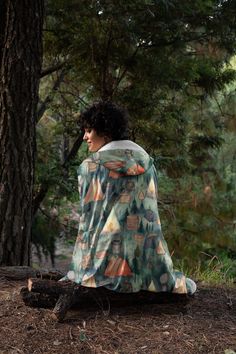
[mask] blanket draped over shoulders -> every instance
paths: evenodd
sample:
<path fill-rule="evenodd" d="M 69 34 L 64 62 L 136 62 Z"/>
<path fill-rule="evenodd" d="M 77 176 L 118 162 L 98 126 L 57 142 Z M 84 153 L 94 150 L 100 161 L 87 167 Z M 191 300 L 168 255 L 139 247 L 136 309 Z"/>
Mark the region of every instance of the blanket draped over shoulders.
<path fill-rule="evenodd" d="M 173 270 L 173 266 L 166 242 L 162 234 L 157 202 L 157 174 L 151 157 L 143 150 L 123 149 L 100 150 L 82 162 L 78 170 L 78 180 L 81 199 L 81 216 L 70 269 L 67 274 L 66 278 L 84 286 L 93 287 L 103 286 L 111 290 L 128 293 L 143 290 L 158 292 L 169 292 L 184 293 L 191 292 L 191 282 L 180 272 Z"/>

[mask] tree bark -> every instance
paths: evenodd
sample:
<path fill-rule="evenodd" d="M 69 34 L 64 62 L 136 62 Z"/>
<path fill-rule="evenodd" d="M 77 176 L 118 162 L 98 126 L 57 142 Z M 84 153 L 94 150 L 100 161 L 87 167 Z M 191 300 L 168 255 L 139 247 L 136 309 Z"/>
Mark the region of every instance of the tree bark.
<path fill-rule="evenodd" d="M 0 21 L 5 25 L 0 25 L 0 43 L 1 47 L 0 66 L 0 265 L 30 265 L 30 248 L 32 213 L 32 207 L 35 149 L 36 144 L 35 135 L 35 126 L 37 113 L 38 91 L 39 81 L 41 73 L 42 49 L 43 5 L 43 0 L 6 0 L 0 2 L 5 4 L 1 9 Z"/>
<path fill-rule="evenodd" d="M 110 309 L 110 307 L 138 306 L 156 304 L 162 304 L 177 303 L 179 307 L 183 306 L 183 311 L 192 296 L 186 294 L 164 293 L 157 293 L 145 291 L 140 291 L 136 293 L 118 293 L 102 287 L 98 288 L 90 288 L 77 285 L 70 282 L 59 282 L 36 279 L 29 279 L 28 288 L 25 287 L 21 289 L 21 296 L 26 306 L 42 308 L 53 308 L 52 317 L 57 321 L 62 322 L 69 308 L 97 308 Z"/>
<path fill-rule="evenodd" d="M 45 308 L 52 308 L 55 306 L 58 299 L 58 296 L 56 296 L 45 294 L 43 294 L 31 292 L 30 293 L 27 287 L 23 287 L 20 292 L 22 300 L 24 301 L 25 305 L 30 307 Z"/>
<path fill-rule="evenodd" d="M 64 281 L 58 282 L 53 280 L 37 279 L 32 278 L 28 279 L 28 287 L 29 291 L 40 293 L 45 293 L 51 295 L 70 294 L 73 292 L 76 285 L 73 282 L 69 281 Z"/>
<path fill-rule="evenodd" d="M 73 305 L 89 305 L 90 300 L 94 300 L 97 303 L 101 301 L 107 301 L 107 299 L 114 304 L 126 305 L 156 303 L 185 302 L 192 298 L 187 294 L 181 294 L 161 292 L 157 293 L 142 290 L 135 293 L 120 293 L 109 290 L 103 287 L 95 288 L 91 288 L 82 286 L 69 281 L 60 282 L 53 280 L 30 278 L 28 281 L 28 292 L 39 295 L 31 295 L 35 299 L 37 296 L 40 304 L 40 298 L 42 299 L 46 294 L 48 298 L 56 299 L 61 295 L 69 295 L 73 294 Z"/>
<path fill-rule="evenodd" d="M 53 307 L 52 317 L 57 321 L 62 322 L 69 308 L 92 308 L 90 307 L 110 308 L 111 306 L 118 307 L 159 303 L 163 304 L 174 303 L 185 306 L 191 298 L 191 296 L 187 294 L 165 293 L 157 293 L 145 291 L 140 291 L 136 293 L 119 293 L 107 289 L 103 287 L 95 288 L 84 287 L 69 281 L 61 282 L 57 282 L 52 280 L 36 279 L 28 279 L 28 288 L 24 287 L 21 291 L 21 296 L 26 306 L 34 307 L 51 308 Z"/>

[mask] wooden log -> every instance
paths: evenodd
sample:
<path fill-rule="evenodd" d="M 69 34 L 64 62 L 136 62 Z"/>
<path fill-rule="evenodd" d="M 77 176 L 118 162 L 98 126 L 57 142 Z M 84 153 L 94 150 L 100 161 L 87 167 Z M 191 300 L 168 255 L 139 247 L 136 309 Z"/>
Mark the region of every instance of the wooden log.
<path fill-rule="evenodd" d="M 3 266 L 5 267 L 0 267 L 0 278 L 4 278 L 8 280 L 25 280 L 29 278 L 36 278 L 36 277 L 44 279 L 51 279 L 58 280 L 62 278 L 64 274 L 57 270 L 37 269 L 31 268 L 33 267 L 23 266 Z"/>
<path fill-rule="evenodd" d="M 97 307 L 109 310 L 111 306 L 116 307 L 132 306 L 154 304 L 162 304 L 177 303 L 185 306 L 191 297 L 187 294 L 161 293 L 157 293 L 145 291 L 141 291 L 136 293 L 118 293 L 102 287 L 98 288 L 90 288 L 77 285 L 69 281 L 59 282 L 50 280 L 34 279 L 29 279 L 28 288 L 23 288 L 21 294 L 23 300 L 27 306 L 49 308 L 54 307 L 51 317 L 60 322 L 64 319 L 66 313 L 71 307 L 76 308 L 92 308 Z"/>
<path fill-rule="evenodd" d="M 160 303 L 158 304 L 179 303 L 186 304 L 190 300 L 190 296 L 181 294 L 161 293 L 153 293 L 146 291 L 141 291 L 137 293 L 126 294 L 122 293 L 117 293 L 104 288 L 89 288 L 81 286 L 75 288 L 72 306 L 74 308 L 92 308 L 96 307 L 105 308 L 108 306 L 112 306 L 117 307 L 149 304 L 153 304 Z M 58 300 L 59 295 L 33 292 L 29 291 L 28 287 L 23 287 L 21 291 L 21 296 L 26 306 L 44 308 L 53 308 Z"/>
<path fill-rule="evenodd" d="M 59 297 L 56 303 L 52 313 L 52 317 L 58 322 L 62 322 L 67 312 L 71 308 L 73 301 L 76 287 L 78 291 L 79 286 L 76 286 L 76 284 L 70 281 L 61 281 L 57 282 L 53 280 L 33 279 L 28 279 L 28 290 L 31 292 L 36 292 L 36 293 L 52 295 L 54 296 L 59 295 Z"/>
<path fill-rule="evenodd" d="M 24 266 L 7 266 L 3 267 L 0 267 L 0 277 L 2 277 L 8 280 L 24 280 L 30 277 L 36 277 L 37 271 L 34 269 L 30 267 Z"/>
<path fill-rule="evenodd" d="M 58 301 L 57 301 L 53 310 L 52 315 L 53 319 L 59 322 L 62 322 L 68 310 L 72 307 L 73 303 L 73 296 L 74 296 L 73 292 L 69 294 L 64 294 L 60 295 Z"/>
<path fill-rule="evenodd" d="M 114 299 L 119 298 L 131 301 L 132 302 L 134 298 L 137 300 L 144 301 L 148 299 L 150 301 L 155 301 L 157 300 L 163 302 L 177 302 L 191 298 L 186 294 L 182 294 L 162 292 L 157 293 L 143 290 L 136 293 L 121 293 L 110 290 L 103 287 L 93 288 L 81 286 L 74 283 L 70 281 L 58 281 L 42 279 L 34 278 L 29 278 L 28 281 L 28 290 L 34 292 L 50 294 L 55 295 L 65 294 L 69 294 L 73 292 L 75 296 L 86 297 L 86 298 L 90 297 L 93 298 L 97 296 L 101 296 L 102 298 L 107 297 Z"/>
<path fill-rule="evenodd" d="M 28 281 L 28 290 L 33 292 L 49 294 L 53 295 L 70 294 L 74 292 L 74 288 L 80 286 L 76 286 L 74 282 L 68 281 L 59 281 L 43 279 L 33 278 L 29 278 Z"/>
<path fill-rule="evenodd" d="M 36 274 L 36 277 L 42 279 L 54 280 L 57 281 L 61 279 L 64 275 L 61 271 L 57 270 L 48 270 L 44 269 L 46 270 L 38 270 Z M 27 280 L 29 278 L 28 276 Z"/>
<path fill-rule="evenodd" d="M 58 299 L 58 296 L 54 295 L 50 295 L 41 293 L 31 292 L 28 289 L 28 287 L 22 287 L 20 293 L 21 297 L 25 305 L 30 307 L 43 308 L 49 309 L 54 307 L 55 306 Z"/>
<path fill-rule="evenodd" d="M 58 297 L 63 294 L 73 294 L 74 299 L 73 300 L 73 304 L 89 304 L 89 302 L 109 302 L 134 305 L 135 304 L 164 303 L 179 302 L 184 302 L 188 301 L 191 297 L 186 294 L 182 294 L 170 293 L 162 292 L 158 293 L 146 291 L 140 291 L 136 293 L 120 293 L 113 291 L 107 289 L 103 287 L 96 288 L 92 288 L 81 286 L 69 281 L 61 281 L 45 280 L 35 278 L 37 279 L 28 279 L 28 288 L 29 292 L 35 292 L 41 294 L 46 294 L 51 296 Z"/>

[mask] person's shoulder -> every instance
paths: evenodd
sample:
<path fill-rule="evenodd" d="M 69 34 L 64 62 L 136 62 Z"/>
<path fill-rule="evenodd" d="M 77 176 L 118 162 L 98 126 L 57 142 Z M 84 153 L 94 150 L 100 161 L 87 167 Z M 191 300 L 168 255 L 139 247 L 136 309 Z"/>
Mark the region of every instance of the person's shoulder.
<path fill-rule="evenodd" d="M 92 157 L 88 157 L 83 161 L 77 170 L 78 174 L 83 175 L 91 173 L 97 170 L 98 166 L 98 164 Z"/>

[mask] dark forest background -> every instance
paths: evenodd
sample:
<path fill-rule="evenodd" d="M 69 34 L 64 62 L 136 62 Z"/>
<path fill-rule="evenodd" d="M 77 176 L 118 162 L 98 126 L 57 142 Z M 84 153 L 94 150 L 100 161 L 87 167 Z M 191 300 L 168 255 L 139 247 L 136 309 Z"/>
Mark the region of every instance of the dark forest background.
<path fill-rule="evenodd" d="M 69 243 L 74 243 L 79 212 L 79 196 L 77 190 L 77 167 L 88 154 L 82 140 L 83 133 L 79 125 L 79 113 L 96 100 L 109 99 L 128 108 L 131 119 L 131 138 L 146 149 L 155 160 L 159 178 L 159 207 L 163 230 L 176 266 L 198 277 L 216 281 L 230 281 L 236 277 L 236 138 L 236 2 L 228 0 L 134 0 L 118 1 L 102 0 L 46 0 L 43 33 L 43 62 L 40 81 L 40 95 L 37 113 L 36 138 L 37 142 L 33 209 L 34 215 L 32 232 L 33 242 L 40 253 L 53 254 L 57 237 L 62 237 Z"/>

